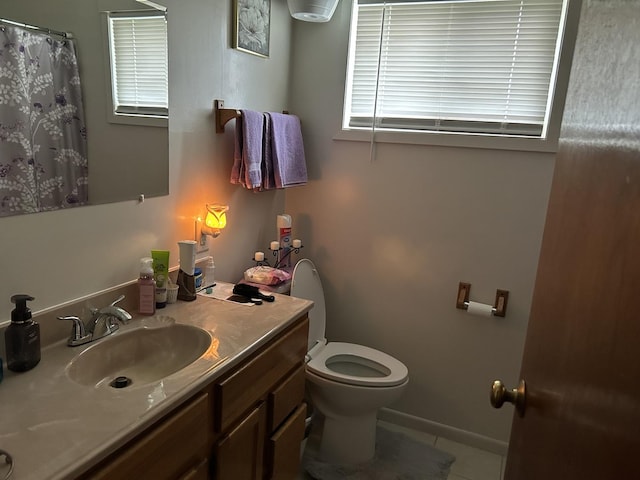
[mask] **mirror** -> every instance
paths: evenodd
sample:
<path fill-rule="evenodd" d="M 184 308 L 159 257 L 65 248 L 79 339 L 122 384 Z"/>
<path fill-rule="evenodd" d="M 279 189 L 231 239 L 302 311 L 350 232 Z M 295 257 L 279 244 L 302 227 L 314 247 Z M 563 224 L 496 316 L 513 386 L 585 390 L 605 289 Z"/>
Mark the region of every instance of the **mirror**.
<path fill-rule="evenodd" d="M 74 37 L 80 71 L 87 137 L 88 181 L 89 205 L 94 205 L 136 199 L 142 194 L 146 197 L 168 195 L 168 126 L 144 126 L 109 122 L 109 114 L 111 109 L 108 54 L 106 39 L 105 11 L 147 10 L 151 8 L 133 0 L 22 0 L 14 2 L 3 2 L 1 18 L 46 28 L 57 31 L 70 32 Z M 0 158 L 0 164 L 6 164 L 8 159 Z"/>

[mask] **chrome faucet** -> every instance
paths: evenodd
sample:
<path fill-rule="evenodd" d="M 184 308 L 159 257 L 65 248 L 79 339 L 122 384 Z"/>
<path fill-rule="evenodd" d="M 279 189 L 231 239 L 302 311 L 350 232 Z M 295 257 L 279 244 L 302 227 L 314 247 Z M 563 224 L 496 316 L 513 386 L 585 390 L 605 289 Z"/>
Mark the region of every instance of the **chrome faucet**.
<path fill-rule="evenodd" d="M 67 343 L 70 346 L 76 346 L 88 343 L 111 334 L 119 328 L 118 320 L 125 324 L 133 317 L 127 311 L 115 305 L 126 297 L 122 295 L 109 305 L 100 309 L 92 308 L 91 310 L 92 316 L 89 322 L 85 325 L 79 317 L 75 316 L 62 316 L 57 318 L 61 320 L 73 321 L 72 331 Z"/>
<path fill-rule="evenodd" d="M 93 317 L 88 327 L 88 331 L 92 334 L 92 340 L 96 340 L 105 336 L 109 335 L 114 332 L 119 328 L 118 320 L 125 324 L 132 318 L 128 312 L 120 307 L 115 305 L 126 297 L 122 295 L 108 306 L 98 309 L 91 309 Z"/>

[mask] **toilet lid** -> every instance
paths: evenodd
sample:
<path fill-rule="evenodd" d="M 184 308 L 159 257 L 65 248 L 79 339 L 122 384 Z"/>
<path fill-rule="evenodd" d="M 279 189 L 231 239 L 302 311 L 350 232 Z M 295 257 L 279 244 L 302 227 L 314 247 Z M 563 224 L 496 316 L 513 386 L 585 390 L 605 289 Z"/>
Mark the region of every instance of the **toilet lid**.
<path fill-rule="evenodd" d="M 405 382 L 408 377 L 408 369 L 402 362 L 383 352 L 362 345 L 339 342 L 330 342 L 325 347 L 320 349 L 307 364 L 307 368 L 310 372 L 322 377 L 341 383 L 371 387 L 383 387 L 396 386 Z"/>
<path fill-rule="evenodd" d="M 309 321 L 308 351 L 318 342 L 325 343 L 326 314 L 324 294 L 322 284 L 317 270 L 314 264 L 308 259 L 300 259 L 294 267 L 292 277 L 290 295 L 296 297 L 313 301 L 314 305 L 308 313 Z"/>

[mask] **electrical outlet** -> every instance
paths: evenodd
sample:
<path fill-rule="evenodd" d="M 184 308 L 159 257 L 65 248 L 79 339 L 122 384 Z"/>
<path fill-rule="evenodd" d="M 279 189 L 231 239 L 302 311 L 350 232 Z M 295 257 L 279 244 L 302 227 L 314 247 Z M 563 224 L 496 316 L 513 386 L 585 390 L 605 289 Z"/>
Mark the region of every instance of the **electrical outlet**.
<path fill-rule="evenodd" d="M 199 219 L 195 219 L 195 236 L 194 240 L 196 241 L 196 254 L 207 252 L 209 250 L 208 243 L 208 235 L 202 235 L 201 231 L 202 221 Z"/>

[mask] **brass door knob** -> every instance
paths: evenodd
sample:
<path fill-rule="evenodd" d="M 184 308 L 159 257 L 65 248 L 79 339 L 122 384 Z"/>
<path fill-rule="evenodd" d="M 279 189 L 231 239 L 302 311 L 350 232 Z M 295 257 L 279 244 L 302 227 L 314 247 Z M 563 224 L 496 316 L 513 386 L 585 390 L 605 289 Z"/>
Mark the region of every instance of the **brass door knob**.
<path fill-rule="evenodd" d="M 514 404 L 519 416 L 523 417 L 525 412 L 526 400 L 526 386 L 524 380 L 520 380 L 518 388 L 508 390 L 500 380 L 495 380 L 492 385 L 490 397 L 491 405 L 495 408 L 501 408 L 504 403 L 506 402 Z"/>

